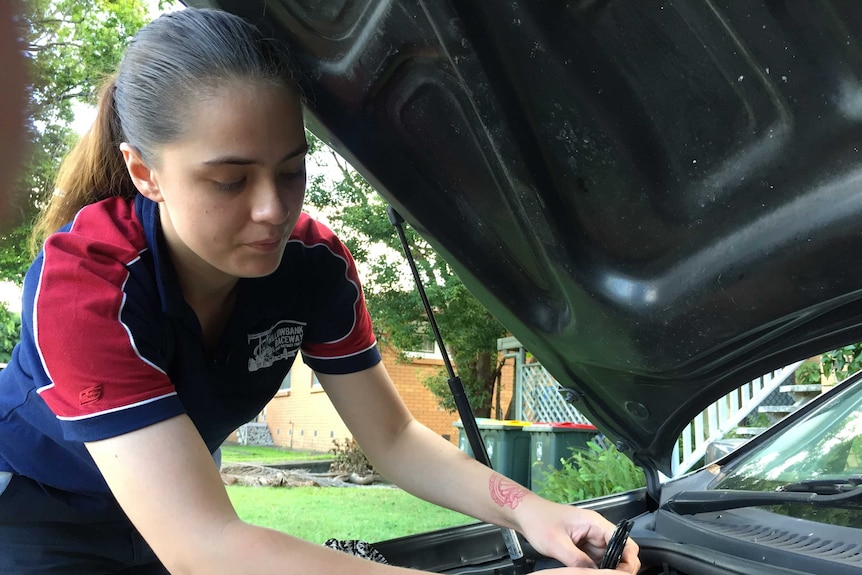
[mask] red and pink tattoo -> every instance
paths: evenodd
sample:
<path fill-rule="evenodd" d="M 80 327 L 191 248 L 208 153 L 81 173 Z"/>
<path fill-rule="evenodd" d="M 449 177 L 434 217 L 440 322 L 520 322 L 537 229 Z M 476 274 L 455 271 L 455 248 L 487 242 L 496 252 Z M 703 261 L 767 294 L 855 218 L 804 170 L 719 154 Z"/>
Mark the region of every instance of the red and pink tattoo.
<path fill-rule="evenodd" d="M 495 473 L 491 475 L 489 482 L 489 490 L 493 501 L 502 507 L 507 506 L 514 510 L 523 498 L 527 495 L 528 491 L 516 483 L 503 477 L 499 474 Z"/>

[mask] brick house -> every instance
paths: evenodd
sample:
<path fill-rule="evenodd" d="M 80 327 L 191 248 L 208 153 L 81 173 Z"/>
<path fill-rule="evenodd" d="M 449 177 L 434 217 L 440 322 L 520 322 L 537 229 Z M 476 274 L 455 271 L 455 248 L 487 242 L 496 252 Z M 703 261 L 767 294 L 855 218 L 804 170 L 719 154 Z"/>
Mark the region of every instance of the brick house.
<path fill-rule="evenodd" d="M 346 439 L 352 436 L 340 418 L 311 370 L 303 362 L 300 354 L 279 391 L 260 414 L 257 421 L 266 423 L 275 445 L 295 450 L 326 452 L 331 448 L 333 439 Z M 456 444 L 458 439 L 458 430 L 452 424 L 459 419 L 458 413 L 448 413 L 437 406 L 436 398 L 422 384 L 423 380 L 444 367 L 440 354 L 432 351 L 410 353 L 408 360 L 399 360 L 398 355 L 394 350 L 381 346 L 383 361 L 398 390 L 414 417 L 432 430 Z M 502 378 L 501 403 L 505 414 L 512 399 L 514 380 L 513 368 L 507 363 L 504 367 Z"/>

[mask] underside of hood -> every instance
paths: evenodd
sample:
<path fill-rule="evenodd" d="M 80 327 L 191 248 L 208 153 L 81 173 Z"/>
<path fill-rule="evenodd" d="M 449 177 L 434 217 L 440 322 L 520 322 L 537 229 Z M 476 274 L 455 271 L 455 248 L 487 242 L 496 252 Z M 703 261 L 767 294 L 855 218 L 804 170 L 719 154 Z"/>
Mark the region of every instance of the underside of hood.
<path fill-rule="evenodd" d="M 378 0 L 191 1 L 191 5 L 223 8 L 246 17 L 290 46 L 301 70 L 313 129 L 342 153 L 453 267 L 468 287 L 562 384 L 576 391 L 578 408 L 610 436 L 625 443 L 640 464 L 670 472 L 670 451 L 684 426 L 709 403 L 748 380 L 789 363 L 862 338 L 862 277 L 854 259 L 862 250 L 862 50 L 862 3 L 820 1 L 705 2 L 513 0 L 404 1 Z"/>

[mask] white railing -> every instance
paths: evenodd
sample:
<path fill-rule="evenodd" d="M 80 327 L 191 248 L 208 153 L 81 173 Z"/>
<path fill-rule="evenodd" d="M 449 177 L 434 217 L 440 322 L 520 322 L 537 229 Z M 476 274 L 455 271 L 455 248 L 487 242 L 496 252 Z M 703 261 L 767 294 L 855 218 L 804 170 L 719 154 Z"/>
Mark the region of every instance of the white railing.
<path fill-rule="evenodd" d="M 791 378 L 802 362 L 798 362 L 782 369 L 771 372 L 744 385 L 728 394 L 706 408 L 683 431 L 672 456 L 672 473 L 674 477 L 685 473 L 693 468 L 703 458 L 710 443 L 722 438 L 732 431 L 774 391 Z"/>

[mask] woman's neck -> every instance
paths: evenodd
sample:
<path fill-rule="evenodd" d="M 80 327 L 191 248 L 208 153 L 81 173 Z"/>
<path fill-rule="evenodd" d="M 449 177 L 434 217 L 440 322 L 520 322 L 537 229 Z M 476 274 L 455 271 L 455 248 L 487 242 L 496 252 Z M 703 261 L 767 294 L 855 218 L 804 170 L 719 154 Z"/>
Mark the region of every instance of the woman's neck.
<path fill-rule="evenodd" d="M 195 313 L 201 328 L 204 346 L 208 353 L 214 352 L 221 334 L 234 308 L 239 278 L 228 274 L 210 265 L 173 238 L 171 231 L 163 226 L 165 243 L 176 274 L 183 298 Z"/>
<path fill-rule="evenodd" d="M 207 355 L 213 355 L 217 350 L 219 341 L 233 311 L 236 300 L 236 286 L 221 298 L 208 297 L 197 300 L 186 300 L 194 311 L 200 325 L 204 349 Z"/>

